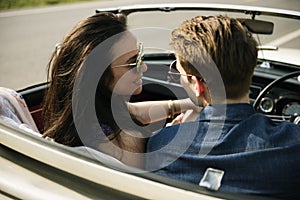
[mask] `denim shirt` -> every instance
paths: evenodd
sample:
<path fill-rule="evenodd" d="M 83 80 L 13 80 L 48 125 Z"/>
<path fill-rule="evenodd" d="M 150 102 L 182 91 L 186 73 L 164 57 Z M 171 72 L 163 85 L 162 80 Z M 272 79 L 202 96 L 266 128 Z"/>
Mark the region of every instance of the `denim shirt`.
<path fill-rule="evenodd" d="M 224 173 L 219 190 L 221 191 L 263 195 L 276 197 L 295 198 L 300 196 L 300 192 L 299 188 L 300 182 L 300 126 L 289 122 L 276 123 L 264 115 L 256 113 L 251 104 L 229 104 L 225 105 L 208 106 L 203 109 L 195 122 L 189 122 L 167 127 L 161 130 L 149 139 L 147 146 L 146 168 L 150 171 L 162 175 L 198 184 L 202 178 L 207 168 L 222 170 Z"/>

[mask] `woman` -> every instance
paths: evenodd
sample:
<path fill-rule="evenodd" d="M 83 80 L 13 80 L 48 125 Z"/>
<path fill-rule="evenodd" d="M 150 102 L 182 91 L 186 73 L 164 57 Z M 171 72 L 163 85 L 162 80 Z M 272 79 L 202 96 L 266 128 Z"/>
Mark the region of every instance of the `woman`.
<path fill-rule="evenodd" d="M 53 138 L 56 142 L 70 146 L 81 146 L 85 145 L 93 147 L 110 155 L 129 165 L 139 167 L 143 167 L 143 162 L 141 158 L 131 153 L 141 153 L 145 152 L 145 133 L 137 128 L 136 124 L 132 125 L 127 123 L 128 118 L 124 117 L 129 112 L 133 119 L 138 125 L 151 123 L 162 119 L 188 109 L 194 106 L 189 100 L 163 101 L 159 101 L 154 103 L 128 103 L 128 97 L 142 92 L 142 74 L 147 70 L 147 66 L 142 62 L 143 50 L 142 44 L 137 45 L 136 38 L 127 30 L 126 19 L 124 15 L 108 13 L 99 13 L 85 19 L 78 23 L 66 37 L 52 57 L 48 65 L 48 78 L 50 85 L 46 95 L 43 111 L 44 127 L 44 137 Z M 111 57 L 112 61 L 104 67 L 98 67 L 102 64 L 95 64 L 91 67 L 104 68 L 103 73 L 97 85 L 95 99 L 92 94 L 83 97 L 90 100 L 85 102 L 84 106 L 79 106 L 85 111 L 82 107 L 89 106 L 89 102 L 94 102 L 97 118 L 97 123 L 102 129 L 97 132 L 103 132 L 106 138 L 101 137 L 95 140 L 91 138 L 89 142 L 83 141 L 83 137 L 92 137 L 89 130 L 90 126 L 89 124 L 84 131 L 78 131 L 78 123 L 74 121 L 74 107 L 78 105 L 74 101 L 74 84 L 86 84 L 88 78 L 84 81 L 78 77 L 79 72 L 84 73 L 83 67 L 92 53 L 111 38 L 116 38 L 112 45 L 108 45 L 97 55 L 101 56 Z M 153 109 L 153 105 L 162 108 L 163 112 L 158 113 L 155 117 L 149 117 L 149 110 Z M 126 122 L 120 127 L 120 123 L 115 116 L 112 107 L 117 111 L 118 118 Z M 75 119 L 77 118 L 84 122 L 90 117 L 79 117 L 75 112 Z M 127 47 L 126 51 L 121 51 L 123 47 Z M 105 58 L 99 62 L 106 63 Z M 89 132 L 83 134 L 78 132 Z"/>

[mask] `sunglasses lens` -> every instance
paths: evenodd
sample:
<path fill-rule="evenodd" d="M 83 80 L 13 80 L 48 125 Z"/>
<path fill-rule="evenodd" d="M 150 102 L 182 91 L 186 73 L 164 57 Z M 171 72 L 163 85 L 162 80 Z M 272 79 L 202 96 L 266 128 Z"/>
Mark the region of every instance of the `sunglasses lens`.
<path fill-rule="evenodd" d="M 142 59 L 138 60 L 137 59 L 136 69 L 136 73 L 141 73 Z"/>
<path fill-rule="evenodd" d="M 139 44 L 139 48 L 136 64 L 136 71 L 139 75 L 141 73 L 141 69 L 143 58 L 143 53 L 144 55 L 143 50 L 143 44 L 141 43 Z"/>
<path fill-rule="evenodd" d="M 180 78 L 181 76 L 179 72 L 177 71 L 176 66 L 176 61 L 174 61 L 170 64 L 169 75 L 170 80 L 171 80 L 176 83 L 180 83 Z"/>

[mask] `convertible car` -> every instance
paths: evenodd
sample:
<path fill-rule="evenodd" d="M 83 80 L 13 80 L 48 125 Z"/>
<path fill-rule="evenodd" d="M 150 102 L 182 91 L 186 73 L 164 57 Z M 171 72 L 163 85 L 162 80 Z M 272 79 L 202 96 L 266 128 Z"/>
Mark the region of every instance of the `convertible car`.
<path fill-rule="evenodd" d="M 171 31 L 185 19 L 198 15 L 223 15 L 243 19 L 247 27 L 255 36 L 259 44 L 259 56 L 250 90 L 250 96 L 251 102 L 256 110 L 277 122 L 288 121 L 299 124 L 300 112 L 300 35 L 299 31 L 300 23 L 300 12 L 294 11 L 267 8 L 217 4 L 184 4 L 167 4 L 135 5 L 116 8 L 99 8 L 94 12 L 104 12 L 123 13 L 127 15 L 129 27 L 137 36 L 139 40 L 144 42 L 145 50 L 145 57 L 144 61 L 148 66 L 148 71 L 144 73 L 142 94 L 132 97 L 132 101 L 140 101 L 185 98 L 187 95 L 179 83 L 172 80 L 168 77 L 169 64 L 174 60 L 174 56 L 168 44 Z M 160 199 L 268 199 L 271 198 L 249 194 L 227 193 L 209 190 L 200 186 L 161 176 L 148 172 L 138 171 L 129 167 L 119 165 L 99 152 L 92 149 L 68 147 L 45 139 L 35 135 L 30 132 L 0 121 L 0 167 L 1 171 L 0 182 L 0 198 L 7 199 Z M 42 108 L 44 94 L 48 87 L 48 83 L 43 83 L 16 91 L 22 95 L 28 106 L 33 119 L 40 133 L 43 132 Z"/>

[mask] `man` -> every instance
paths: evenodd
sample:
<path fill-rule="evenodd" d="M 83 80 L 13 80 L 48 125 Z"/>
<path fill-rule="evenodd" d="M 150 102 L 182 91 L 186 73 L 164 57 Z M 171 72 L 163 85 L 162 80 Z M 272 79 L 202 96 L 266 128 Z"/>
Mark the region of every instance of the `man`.
<path fill-rule="evenodd" d="M 297 188 L 300 183 L 300 126 L 289 122 L 279 124 L 272 122 L 269 118 L 257 113 L 249 102 L 249 88 L 257 59 L 257 43 L 245 26 L 243 26 L 241 21 L 223 16 L 197 17 L 186 21 L 177 29 L 172 32 L 171 43 L 175 51 L 176 59 L 176 67 L 179 72 L 181 83 L 194 103 L 203 107 L 196 120 L 167 127 L 161 130 L 148 141 L 146 163 L 147 169 L 158 174 L 194 183 L 212 190 L 252 194 L 258 194 L 276 197 L 295 198 L 300 196 L 300 192 Z M 170 75 L 177 74 L 170 71 Z"/>

